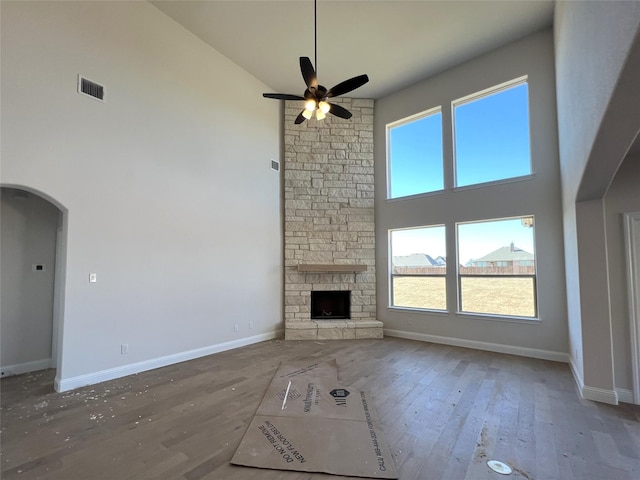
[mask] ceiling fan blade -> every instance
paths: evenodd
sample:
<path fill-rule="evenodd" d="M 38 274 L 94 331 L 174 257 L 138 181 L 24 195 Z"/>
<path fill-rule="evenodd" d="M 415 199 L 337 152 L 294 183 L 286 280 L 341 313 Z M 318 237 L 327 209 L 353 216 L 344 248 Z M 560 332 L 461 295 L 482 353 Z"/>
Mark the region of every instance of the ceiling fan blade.
<path fill-rule="evenodd" d="M 295 125 L 300 124 L 305 121 L 305 117 L 303 115 L 304 109 L 297 117 L 294 123 L 297 124 Z"/>
<path fill-rule="evenodd" d="M 318 85 L 317 80 L 316 73 L 310 59 L 307 57 L 300 57 L 300 66 L 302 75 L 306 85 L 311 91 L 311 89 L 315 90 Z"/>
<path fill-rule="evenodd" d="M 288 94 L 268 93 L 263 93 L 263 97 L 272 99 L 283 100 L 304 100 L 304 97 L 297 95 Z"/>
<path fill-rule="evenodd" d="M 332 88 L 327 92 L 327 98 L 335 97 L 348 93 L 354 90 L 367 83 L 369 80 L 368 75 L 365 74 L 349 79 L 338 84 Z"/>
<path fill-rule="evenodd" d="M 348 119 L 352 117 L 352 113 L 340 106 L 335 104 L 330 104 L 330 108 L 329 113 L 330 113 L 336 116 L 344 119 Z"/>

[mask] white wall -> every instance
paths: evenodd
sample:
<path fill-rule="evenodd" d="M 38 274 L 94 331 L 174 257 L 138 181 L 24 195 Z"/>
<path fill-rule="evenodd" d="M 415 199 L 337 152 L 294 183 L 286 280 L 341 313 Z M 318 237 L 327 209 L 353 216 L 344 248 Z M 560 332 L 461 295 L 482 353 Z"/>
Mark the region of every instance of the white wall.
<path fill-rule="evenodd" d="M 589 178 L 584 180 L 583 175 L 593 149 L 596 138 L 610 107 L 612 97 L 640 25 L 640 2 L 599 0 L 585 2 L 557 1 L 554 17 L 557 95 L 558 99 L 558 125 L 560 136 L 560 149 L 563 190 L 564 197 L 576 197 L 581 184 L 598 180 Z M 623 158 L 609 159 L 611 172 L 600 179 L 606 189 Z M 589 195 L 583 193 L 582 197 L 588 199 Z M 624 152 L 629 144 L 622 146 Z"/>
<path fill-rule="evenodd" d="M 640 127 L 637 114 L 640 104 L 637 86 L 640 82 L 640 43 L 638 35 L 640 24 L 640 2 L 569 2 L 561 1 L 556 3 L 554 22 L 558 108 L 558 121 L 562 183 L 570 351 L 577 380 L 587 397 L 616 403 L 615 392 L 613 351 L 619 347 L 613 344 L 607 267 L 602 270 L 600 261 L 607 256 L 604 226 L 604 206 L 601 200 Z"/>
<path fill-rule="evenodd" d="M 1 222 L 0 327 L 2 376 L 51 367 L 52 350 L 53 302 L 56 244 L 56 233 L 61 213 L 54 205 L 35 195 L 11 189 L 1 188 Z M 33 270 L 35 264 L 43 265 L 43 270 Z"/>
<path fill-rule="evenodd" d="M 528 37 L 377 101 L 374 131 L 376 176 L 376 231 L 378 286 L 378 319 L 384 322 L 386 330 L 395 330 L 394 334 L 554 359 L 566 360 L 567 344 L 566 309 L 563 267 L 561 201 L 555 102 L 553 45 L 552 32 L 548 30 Z M 404 227 L 443 224 L 447 227 L 448 258 L 455 258 L 454 222 L 500 218 L 531 214 L 536 218 L 536 238 L 539 321 L 512 322 L 498 319 L 456 314 L 419 313 L 388 308 L 389 271 L 388 266 L 388 229 Z M 391 201 L 386 200 L 386 161 L 385 126 L 389 123 L 437 106 L 442 105 L 445 166 L 445 179 L 452 179 L 451 101 L 519 77 L 528 74 L 533 177 L 528 180 L 478 188 L 454 191 L 449 187 L 443 193 Z M 447 282 L 449 305 L 455 304 L 455 276 L 449 274 Z"/>
<path fill-rule="evenodd" d="M 640 154 L 631 156 L 627 156 L 620 168 L 609 189 L 605 198 L 605 222 L 607 245 L 607 256 L 611 310 L 612 342 L 615 346 L 613 350 L 615 379 L 615 387 L 620 390 L 632 391 L 633 387 L 630 342 L 630 316 L 628 298 L 627 273 L 623 219 L 623 212 L 640 212 Z"/>
<path fill-rule="evenodd" d="M 260 97 L 267 87 L 182 28 L 149 3 L 135 2 L 2 2 L 2 184 L 28 187 L 45 193 L 66 209 L 66 272 L 62 342 L 63 351 L 56 382 L 64 389 L 273 336 L 282 327 L 281 250 L 278 174 L 270 170 L 270 159 L 279 156 L 279 106 Z M 75 91 L 78 73 L 106 86 L 106 102 L 102 103 Z M 129 344 L 130 354 L 121 356 L 120 345 Z M 88 283 L 89 273 L 97 273 L 97 283 Z"/>

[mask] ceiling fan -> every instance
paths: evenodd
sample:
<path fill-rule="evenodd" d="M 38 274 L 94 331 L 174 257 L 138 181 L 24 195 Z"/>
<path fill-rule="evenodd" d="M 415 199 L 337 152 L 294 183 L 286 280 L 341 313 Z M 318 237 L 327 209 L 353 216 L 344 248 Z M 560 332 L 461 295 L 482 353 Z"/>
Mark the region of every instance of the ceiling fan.
<path fill-rule="evenodd" d="M 311 118 L 315 110 L 317 120 L 325 119 L 327 112 L 343 119 L 348 119 L 353 115 L 348 110 L 338 105 L 330 103 L 329 99 L 348 93 L 367 83 L 370 80 L 366 74 L 361 75 L 351 78 L 340 83 L 328 90 L 323 86 L 318 84 L 317 77 L 317 72 L 314 68 L 309 57 L 300 57 L 300 65 L 302 76 L 307 87 L 302 96 L 290 94 L 268 93 L 264 93 L 262 97 L 280 100 L 300 100 L 305 101 L 305 108 L 297 117 L 294 123 L 299 124 Z M 314 34 L 315 64 L 317 69 L 317 0 L 314 0 Z"/>

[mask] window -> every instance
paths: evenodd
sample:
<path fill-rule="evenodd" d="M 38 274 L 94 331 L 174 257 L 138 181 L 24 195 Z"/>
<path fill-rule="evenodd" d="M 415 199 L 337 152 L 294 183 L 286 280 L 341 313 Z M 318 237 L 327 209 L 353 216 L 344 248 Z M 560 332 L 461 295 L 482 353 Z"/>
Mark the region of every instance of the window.
<path fill-rule="evenodd" d="M 459 187 L 507 179 L 531 174 L 530 142 L 529 134 L 528 88 L 526 80 L 519 80 L 503 86 L 453 102 L 455 161 L 455 185 Z"/>
<path fill-rule="evenodd" d="M 537 314 L 534 239 L 534 220 L 532 216 L 517 218 L 501 219 L 457 224 L 458 266 L 458 298 L 460 312 L 536 318 Z"/>
<path fill-rule="evenodd" d="M 437 191 L 444 189 L 443 170 L 442 129 L 442 110 L 438 107 L 416 117 L 391 124 L 387 126 L 388 144 L 388 173 L 389 177 L 388 188 L 388 198 L 396 198 Z"/>
<path fill-rule="evenodd" d="M 390 302 L 391 306 L 433 310 L 446 310 L 446 285 L 445 226 L 429 226 L 425 227 L 396 230 L 390 230 L 391 278 L 391 287 Z"/>
<path fill-rule="evenodd" d="M 528 78 L 521 77 L 451 102 L 451 133 L 441 125 L 444 117 L 448 121 L 448 111 L 443 112 L 439 107 L 387 125 L 387 168 L 388 200 L 436 192 L 440 192 L 444 198 L 423 197 L 407 203 L 407 207 L 423 209 L 422 219 L 437 218 L 436 222 L 447 221 L 448 232 L 456 238 L 456 252 L 446 250 L 445 225 L 418 226 L 402 229 L 389 230 L 390 280 L 389 303 L 391 307 L 447 312 L 446 288 L 448 275 L 450 288 L 456 285 L 457 313 L 526 319 L 538 318 L 536 266 L 534 244 L 534 217 L 530 215 L 512 218 L 499 218 L 492 205 L 503 200 L 492 194 L 477 196 L 470 192 L 458 192 L 458 187 L 481 186 L 488 190 L 496 183 L 512 180 L 532 179 Z M 468 205 L 478 221 L 457 223 L 460 219 L 439 210 L 447 199 L 452 201 L 452 212 L 461 212 Z M 527 211 L 535 201 L 520 199 L 515 203 Z M 470 205 L 475 201 L 483 202 L 486 197 L 492 200 L 480 205 Z M 447 255 L 450 260 L 447 272 Z M 441 138 L 446 130 L 447 138 Z"/>

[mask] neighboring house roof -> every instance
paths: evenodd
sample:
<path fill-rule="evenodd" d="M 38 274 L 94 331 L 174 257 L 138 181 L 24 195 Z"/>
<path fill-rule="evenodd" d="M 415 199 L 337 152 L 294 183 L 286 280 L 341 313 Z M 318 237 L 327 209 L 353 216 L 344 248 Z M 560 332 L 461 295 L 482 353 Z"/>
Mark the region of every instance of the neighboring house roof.
<path fill-rule="evenodd" d="M 421 267 L 446 266 L 446 257 L 439 256 L 435 259 L 429 255 L 421 253 L 417 254 L 413 254 L 404 256 L 393 256 L 393 266 L 398 267 Z"/>
<path fill-rule="evenodd" d="M 534 260 L 534 255 L 515 246 L 512 242 L 511 245 L 502 247 L 492 252 L 485 256 L 478 259 L 474 259 L 471 263 L 484 262 L 513 261 Z"/>
<path fill-rule="evenodd" d="M 446 266 L 446 257 L 440 256 L 438 256 L 435 260 L 436 264 L 440 266 Z"/>

